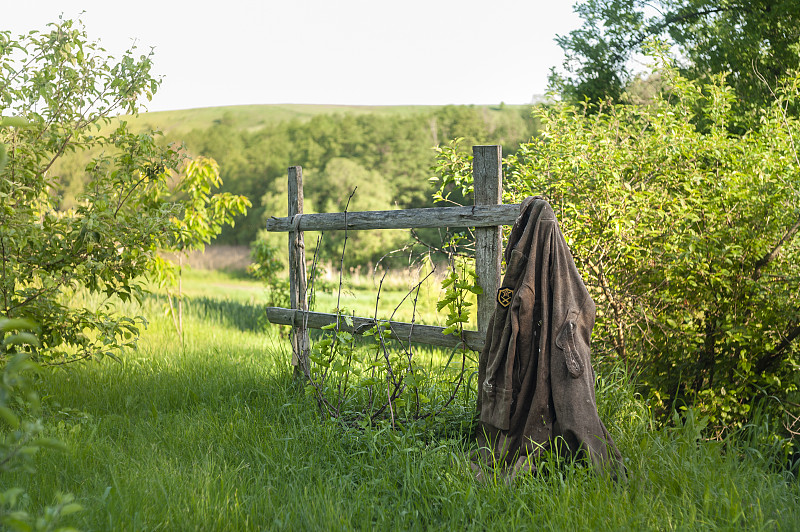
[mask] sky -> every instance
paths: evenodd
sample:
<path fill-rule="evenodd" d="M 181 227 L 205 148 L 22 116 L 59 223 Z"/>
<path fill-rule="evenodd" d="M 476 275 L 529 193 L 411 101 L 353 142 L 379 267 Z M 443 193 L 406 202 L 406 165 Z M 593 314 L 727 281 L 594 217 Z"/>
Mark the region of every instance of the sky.
<path fill-rule="evenodd" d="M 138 0 L 130 3 L 111 0 L 1 0 L 0 28 L 15 35 L 42 28 L 61 17 L 83 20 L 89 39 L 96 40 L 113 55 L 118 56 L 134 42 L 144 52 L 154 47 L 154 73 L 162 77 L 162 85 L 146 109 L 152 111 L 249 104 L 440 105 L 449 104 L 525 104 L 545 92 L 550 67 L 560 65 L 564 55 L 553 39 L 581 26 L 572 9 L 574 0 L 337 0 L 193 0 Z"/>

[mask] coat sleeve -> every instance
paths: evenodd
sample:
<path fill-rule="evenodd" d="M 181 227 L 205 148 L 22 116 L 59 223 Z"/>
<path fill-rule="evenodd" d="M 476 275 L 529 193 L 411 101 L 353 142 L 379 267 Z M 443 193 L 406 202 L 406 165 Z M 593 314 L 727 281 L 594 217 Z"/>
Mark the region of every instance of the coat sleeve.
<path fill-rule="evenodd" d="M 556 417 L 556 435 L 561 436 L 572 452 L 577 454 L 586 453 L 595 464 L 604 464 L 609 457 L 609 448 L 612 454 L 618 454 L 609 435 L 598 417 L 590 355 L 591 334 L 596 314 L 596 307 L 578 272 L 563 236 L 559 235 L 553 259 L 552 278 L 553 295 L 554 335 L 551 352 L 551 372 L 552 394 Z"/>
<path fill-rule="evenodd" d="M 515 249 L 510 255 L 506 273 L 498 293 L 510 290 L 510 303 L 506 305 L 498 304 L 493 317 L 492 326 L 488 332 L 489 339 L 481 355 L 486 361 L 485 377 L 480 384 L 481 401 L 480 420 L 502 430 L 508 430 L 514 396 L 512 375 L 515 359 L 518 355 L 517 345 L 520 334 L 519 308 L 521 304 L 519 287 L 522 280 L 527 260 L 526 256 Z"/>

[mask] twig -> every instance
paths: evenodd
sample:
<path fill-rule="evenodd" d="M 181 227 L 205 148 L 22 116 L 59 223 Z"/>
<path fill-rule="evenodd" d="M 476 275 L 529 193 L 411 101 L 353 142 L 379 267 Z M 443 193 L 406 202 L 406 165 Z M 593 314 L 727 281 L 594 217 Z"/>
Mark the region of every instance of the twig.
<path fill-rule="evenodd" d="M 800 436 L 800 416 L 796 416 L 787 412 L 788 417 L 789 416 L 794 418 L 790 425 L 787 421 L 784 425 L 784 428 L 794 437 Z"/>
<path fill-rule="evenodd" d="M 443 254 L 449 257 L 452 255 L 461 257 L 468 258 L 474 257 L 474 253 L 466 253 L 454 250 L 449 250 L 445 248 L 436 246 L 422 240 L 414 229 L 410 230 L 412 236 L 417 243 L 428 249 L 430 255 L 430 251 Z M 464 246 L 468 248 L 469 250 L 469 246 Z"/>
<path fill-rule="evenodd" d="M 355 187 L 350 194 L 347 201 L 344 212 L 344 239 L 342 247 L 342 252 L 340 257 L 339 284 L 337 295 L 337 299 L 336 310 L 337 314 L 340 313 L 340 301 L 343 283 L 344 261 L 347 243 L 349 237 L 347 227 L 347 220 L 349 205 L 358 187 Z M 338 320 L 334 331 L 338 333 L 339 329 Z"/>
<path fill-rule="evenodd" d="M 8 280 L 6 268 L 7 259 L 6 257 L 5 242 L 5 238 L 0 236 L 0 251 L 2 254 L 2 287 L 4 303 L 4 314 L 6 317 L 10 317 L 9 314 L 10 309 L 9 307 L 8 292 L 7 283 L 8 285 Z"/>
<path fill-rule="evenodd" d="M 378 332 L 380 325 L 378 318 L 378 304 L 383 283 L 388 271 L 389 270 L 385 270 L 379 283 L 377 296 L 376 297 L 375 308 L 373 318 L 374 326 L 382 344 L 383 341 Z M 370 411 L 374 402 L 372 386 L 370 385 L 367 390 L 368 396 L 368 403 L 367 407 Z M 376 351 L 376 355 L 372 365 L 371 374 L 371 378 L 374 378 L 379 351 Z"/>

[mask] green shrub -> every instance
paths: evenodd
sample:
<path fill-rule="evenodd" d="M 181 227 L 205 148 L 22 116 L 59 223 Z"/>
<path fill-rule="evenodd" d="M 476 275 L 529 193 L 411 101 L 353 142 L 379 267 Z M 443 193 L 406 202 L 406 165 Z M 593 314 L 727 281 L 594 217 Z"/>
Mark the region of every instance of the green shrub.
<path fill-rule="evenodd" d="M 677 405 L 698 405 L 719 427 L 742 423 L 757 397 L 775 396 L 785 403 L 797 389 L 799 308 L 800 248 L 795 237 L 800 219 L 800 167 L 793 139 L 800 133 L 797 120 L 783 115 L 782 106 L 787 98 L 797 98 L 796 79 L 786 80 L 788 90 L 772 108 L 764 110 L 761 127 L 740 137 L 727 134 L 732 94 L 721 76 L 715 84 L 700 86 L 666 68 L 673 90 L 647 107 L 625 106 L 604 107 L 590 117 L 583 107 L 558 106 L 539 110 L 547 131 L 508 161 L 510 199 L 516 201 L 527 195 L 544 194 L 550 198 L 583 275 L 600 305 L 595 333 L 597 350 L 621 359 L 636 374 L 665 413 Z"/>
<path fill-rule="evenodd" d="M 737 137 L 728 133 L 733 94 L 722 75 L 706 86 L 686 79 L 666 64 L 661 71 L 671 89 L 648 106 L 604 105 L 590 111 L 587 105 L 558 104 L 537 109 L 544 132 L 505 161 L 506 203 L 518 202 L 527 195 L 544 195 L 551 201 L 581 273 L 599 307 L 593 345 L 595 354 L 619 359 L 648 391 L 655 407 L 666 417 L 674 408 L 694 406 L 709 417 L 712 430 L 742 425 L 759 399 L 770 397 L 770 407 L 797 411 L 800 320 L 800 243 L 796 237 L 800 223 L 800 163 L 794 139 L 800 137 L 800 122 L 784 113 L 786 101 L 797 101 L 799 77 L 784 79 L 773 106 L 762 111 L 760 128 Z"/>
<path fill-rule="evenodd" d="M 132 134 L 124 122 L 107 134 L 99 132 L 118 113 L 136 113 L 139 99 L 154 92 L 159 83 L 149 74 L 152 65 L 150 55 L 135 57 L 133 48 L 117 61 L 88 39 L 81 25 L 62 19 L 41 32 L 33 31 L 14 40 L 7 31 L 0 33 L 0 114 L 20 122 L 0 129 L 0 141 L 7 149 L 7 160 L 0 173 L 0 315 L 9 318 L 28 317 L 36 322 L 41 348 L 35 355 L 39 360 L 55 363 L 113 354 L 134 343 L 144 319 L 119 316 L 114 313 L 111 295 L 128 301 L 143 291 L 137 280 L 147 271 L 157 248 L 170 240 L 169 219 L 181 213 L 176 205 L 159 200 L 159 192 L 181 159 L 176 150 L 161 145 L 153 133 Z M 60 176 L 53 173 L 54 164 L 66 153 L 94 148 L 100 153 L 85 166 L 86 186 L 74 210 L 59 210 L 60 197 L 55 193 Z M 68 304 L 76 288 L 85 287 L 110 299 L 95 308 L 73 307 Z"/>

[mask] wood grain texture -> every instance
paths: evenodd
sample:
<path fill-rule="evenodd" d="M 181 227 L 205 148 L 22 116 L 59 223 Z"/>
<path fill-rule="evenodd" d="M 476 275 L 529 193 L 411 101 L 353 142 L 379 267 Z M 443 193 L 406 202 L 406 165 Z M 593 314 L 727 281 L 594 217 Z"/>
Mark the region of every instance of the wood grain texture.
<path fill-rule="evenodd" d="M 476 244 L 475 261 L 477 280 L 483 291 L 477 298 L 478 308 L 478 330 L 485 335 L 496 305 L 495 300 L 496 294 L 501 281 L 500 277 L 502 244 L 501 223 L 491 227 L 481 227 L 475 229 Z M 473 167 L 474 193 L 476 208 L 489 205 L 494 206 L 500 204 L 502 199 L 502 149 L 500 145 L 473 146 Z M 520 209 L 517 204 L 514 216 L 515 220 Z M 513 225 L 513 221 L 509 225 Z"/>
<path fill-rule="evenodd" d="M 345 213 L 304 214 L 299 222 L 298 229 L 302 231 L 356 230 L 397 229 L 447 227 L 494 227 L 505 225 L 512 225 L 519 213 L 519 204 L 499 205 L 495 203 L 490 205 L 477 205 L 473 207 L 452 207 L 378 211 L 347 212 L 347 226 L 345 226 Z M 279 218 L 274 217 L 267 220 L 266 227 L 268 231 L 277 232 L 291 231 L 291 217 Z"/>
<path fill-rule="evenodd" d="M 304 237 L 303 232 L 296 229 L 289 233 L 289 262 L 290 304 L 292 309 L 308 310 L 307 291 L 307 282 Z M 295 367 L 295 376 L 299 377 L 303 376 L 302 368 L 308 368 L 308 356 L 310 349 L 310 340 L 307 327 L 302 322 L 293 327 L 291 340 L 293 352 L 292 363 Z M 290 221 L 296 215 L 303 213 L 304 201 L 302 169 L 299 165 L 288 168 L 288 213 Z"/>

